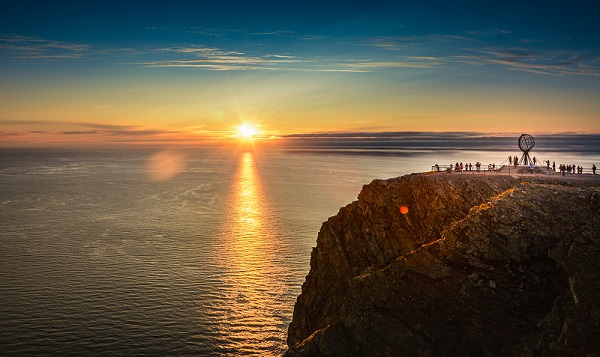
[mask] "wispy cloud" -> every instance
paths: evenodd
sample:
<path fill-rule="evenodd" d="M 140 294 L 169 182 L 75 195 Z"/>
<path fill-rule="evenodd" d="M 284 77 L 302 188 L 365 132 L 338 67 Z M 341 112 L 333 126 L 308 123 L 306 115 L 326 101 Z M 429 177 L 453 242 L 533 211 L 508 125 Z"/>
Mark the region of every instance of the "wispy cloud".
<path fill-rule="evenodd" d="M 282 30 L 280 31 L 274 31 L 260 32 L 256 32 L 252 33 L 253 35 L 258 36 L 268 36 L 285 37 L 289 37 L 297 35 L 294 31 L 290 31 Z"/>
<path fill-rule="evenodd" d="M 504 35 L 508 35 L 513 34 L 514 31 L 506 29 L 497 28 L 494 28 L 486 30 L 470 31 L 465 32 L 470 35 L 481 36 L 491 36 Z"/>
<path fill-rule="evenodd" d="M 65 142 L 127 142 L 131 143 L 142 142 L 164 142 L 182 140 L 192 141 L 201 139 L 203 136 L 192 130 L 187 129 L 179 130 L 173 130 L 150 128 L 137 125 L 116 125 L 88 122 L 35 121 L 0 120 L 0 125 L 11 128 L 9 131 L 0 131 L 0 138 L 4 138 L 26 142 L 30 140 L 42 142 L 56 142 L 61 137 L 68 138 Z M 41 128 L 50 128 L 46 130 L 29 130 L 36 127 Z M 24 127 L 28 127 L 28 130 L 19 130 Z"/>
<path fill-rule="evenodd" d="M 1 34 L 0 37 L 0 57 L 22 59 L 54 59 L 83 58 L 91 46 L 87 44 L 80 44 L 46 39 L 39 37 Z"/>
<path fill-rule="evenodd" d="M 399 51 L 407 50 L 415 48 L 416 44 L 401 38 L 393 37 L 382 37 L 378 38 L 374 38 L 367 41 L 366 46 L 381 48 L 386 50 Z"/>
<path fill-rule="evenodd" d="M 294 31 L 284 30 L 277 31 L 273 31 L 255 32 L 250 35 L 257 36 L 268 36 L 281 37 L 305 41 L 310 41 L 319 40 L 327 38 L 326 36 L 317 35 L 313 34 L 302 33 L 298 33 Z"/>
<path fill-rule="evenodd" d="M 25 135 L 25 134 L 20 132 L 16 132 L 0 131 L 0 137 L 11 137 Z"/>
<path fill-rule="evenodd" d="M 583 53 L 567 51 L 538 51 L 528 48 L 520 48 L 501 48 L 479 49 L 471 49 L 470 51 L 477 54 L 477 59 L 482 62 L 490 64 L 502 65 L 514 70 L 524 71 L 539 74 L 566 75 L 600 76 L 600 56 L 589 53 Z"/>
<path fill-rule="evenodd" d="M 326 38 L 326 36 L 306 33 L 299 33 L 295 31 L 287 30 L 281 30 L 259 31 L 250 32 L 239 29 L 228 29 L 208 27 L 187 27 L 183 30 L 187 33 L 205 37 L 213 37 L 223 39 L 230 39 L 233 37 L 251 38 L 256 37 L 275 37 L 299 40 L 304 41 L 312 41 Z"/>
<path fill-rule="evenodd" d="M 283 69 L 290 65 L 301 61 L 294 56 L 287 54 L 272 54 L 250 55 L 237 51 L 231 51 L 213 47 L 171 47 L 153 50 L 165 54 L 166 59 L 145 62 L 141 64 L 147 67 L 161 67 L 190 68 L 221 71 L 226 70 L 252 70 L 257 69 L 272 70 Z"/>
<path fill-rule="evenodd" d="M 311 53 L 321 53 L 312 56 L 291 51 L 289 47 L 265 46 L 250 46 L 244 42 L 252 38 L 273 37 L 302 39 L 310 35 L 284 30 L 247 33 L 239 30 L 216 29 L 204 27 L 185 28 L 192 32 L 207 36 L 229 36 L 235 33 L 246 40 L 228 42 L 229 48 L 214 45 L 214 41 L 205 40 L 213 45 L 193 44 L 183 44 L 166 47 L 152 47 L 118 48 L 99 44 L 89 45 L 14 34 L 0 34 L 0 61 L 29 59 L 38 62 L 72 59 L 100 59 L 114 63 L 141 66 L 149 68 L 175 68 L 211 71 L 301 71 L 324 72 L 376 72 L 408 69 L 451 68 L 461 68 L 465 66 L 502 66 L 507 69 L 522 71 L 543 75 L 561 75 L 600 76 L 600 54 L 594 49 L 586 51 L 562 50 L 570 46 L 559 47 L 568 37 L 541 39 L 514 38 L 512 30 L 500 28 L 469 31 L 461 35 L 445 34 L 427 34 L 415 36 L 389 36 L 366 38 L 337 39 L 333 42 L 324 41 L 313 45 Z M 512 41 L 512 45 L 498 46 L 498 41 L 491 38 L 506 35 L 501 44 Z M 333 50 L 339 45 L 344 51 L 339 55 Z M 326 55 L 319 52 L 318 47 L 327 47 Z M 96 109 L 105 109 L 109 106 L 98 104 Z M 548 49 L 550 42 L 555 46 L 553 50 Z M 277 53 L 277 48 L 286 50 Z M 148 28 L 153 31 L 163 29 Z M 544 49 L 538 45 L 543 42 Z M 318 36 L 311 39 L 325 38 Z"/>
<path fill-rule="evenodd" d="M 473 39 L 466 36 L 447 34 L 425 34 L 427 35 L 411 36 L 392 36 L 376 37 L 368 39 L 362 43 L 363 46 L 374 47 L 392 51 L 399 51 L 421 49 L 436 46 L 452 44 L 463 44 L 467 41 L 472 41 Z"/>
<path fill-rule="evenodd" d="M 441 58 L 428 56 L 406 56 L 397 59 L 388 61 L 366 60 L 353 61 L 349 63 L 343 63 L 339 65 L 350 69 L 361 70 L 368 70 L 402 68 L 429 68 L 438 67 L 446 62 Z"/>
<path fill-rule="evenodd" d="M 67 135 L 94 135 L 119 136 L 154 136 L 158 135 L 178 133 L 179 131 L 153 130 L 116 130 L 98 130 L 76 131 L 61 131 L 60 134 Z"/>

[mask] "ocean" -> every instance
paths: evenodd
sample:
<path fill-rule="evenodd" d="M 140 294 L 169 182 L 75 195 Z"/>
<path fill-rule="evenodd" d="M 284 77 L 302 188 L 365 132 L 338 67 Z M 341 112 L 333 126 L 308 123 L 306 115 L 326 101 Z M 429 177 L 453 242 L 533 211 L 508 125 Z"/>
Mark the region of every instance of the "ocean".
<path fill-rule="evenodd" d="M 515 151 L 489 150 L 444 150 L 408 149 L 380 151 L 366 149 L 293 147 L 288 149 L 218 148 L 123 149 L 0 149 L 0 346 L 3 355 L 125 355 L 278 356 L 285 352 L 287 329 L 292 317 L 294 304 L 309 269 L 310 254 L 321 224 L 345 205 L 356 199 L 363 185 L 374 180 L 431 170 L 432 165 L 460 162 L 501 163 Z M 547 151 L 540 158 L 587 166 L 599 165 L 597 153 L 571 151 L 567 153 Z"/>

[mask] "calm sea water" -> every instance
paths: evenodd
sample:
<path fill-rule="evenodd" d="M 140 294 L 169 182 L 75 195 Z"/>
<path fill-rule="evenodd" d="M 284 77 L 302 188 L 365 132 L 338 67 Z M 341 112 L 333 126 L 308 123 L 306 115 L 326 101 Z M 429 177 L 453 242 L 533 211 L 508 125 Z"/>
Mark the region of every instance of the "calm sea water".
<path fill-rule="evenodd" d="M 232 355 L 281 355 L 286 349 L 285 341 L 296 298 L 309 268 L 309 258 L 320 224 L 356 197 L 362 186 L 377 178 L 386 178 L 430 169 L 432 165 L 462 161 L 503 162 L 507 152 L 408 152 L 382 156 L 316 151 L 233 150 L 213 149 L 177 150 L 0 150 L 0 344 L 3 355 Z M 571 155 L 575 164 L 589 164 L 598 157 Z"/>

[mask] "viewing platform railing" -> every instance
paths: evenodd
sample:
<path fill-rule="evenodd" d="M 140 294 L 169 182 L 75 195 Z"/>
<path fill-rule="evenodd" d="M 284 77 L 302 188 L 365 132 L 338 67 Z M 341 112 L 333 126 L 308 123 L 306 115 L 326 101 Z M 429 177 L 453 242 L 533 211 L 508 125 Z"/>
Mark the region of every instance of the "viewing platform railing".
<path fill-rule="evenodd" d="M 592 168 L 582 168 L 582 173 L 574 173 L 562 172 L 556 169 L 556 171 L 546 165 L 535 165 L 532 171 L 528 166 L 521 165 L 517 166 L 509 165 L 504 165 L 482 164 L 478 170 L 475 165 L 472 165 L 470 169 L 465 165 L 463 165 L 463 169 L 458 169 L 453 165 L 441 165 L 437 164 L 431 166 L 431 172 L 449 173 L 458 174 L 484 174 L 488 173 L 501 174 L 505 174 L 509 175 L 513 174 L 534 175 L 560 176 L 572 178 L 591 178 L 596 179 L 600 171 L 597 169 L 595 173 Z"/>

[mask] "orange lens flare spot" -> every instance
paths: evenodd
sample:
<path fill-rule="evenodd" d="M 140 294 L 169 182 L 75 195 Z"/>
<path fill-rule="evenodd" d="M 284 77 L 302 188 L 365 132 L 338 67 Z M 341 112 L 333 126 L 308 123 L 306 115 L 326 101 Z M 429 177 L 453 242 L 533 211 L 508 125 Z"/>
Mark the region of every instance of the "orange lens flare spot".
<path fill-rule="evenodd" d="M 182 155 L 175 152 L 167 151 L 162 151 L 152 155 L 146 167 L 147 173 L 153 181 L 165 181 L 171 179 L 182 171 L 184 164 L 184 159 Z"/>
<path fill-rule="evenodd" d="M 399 210 L 401 214 L 407 214 L 409 210 L 407 206 L 401 206 Z"/>

